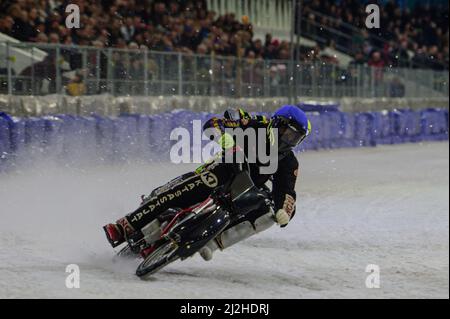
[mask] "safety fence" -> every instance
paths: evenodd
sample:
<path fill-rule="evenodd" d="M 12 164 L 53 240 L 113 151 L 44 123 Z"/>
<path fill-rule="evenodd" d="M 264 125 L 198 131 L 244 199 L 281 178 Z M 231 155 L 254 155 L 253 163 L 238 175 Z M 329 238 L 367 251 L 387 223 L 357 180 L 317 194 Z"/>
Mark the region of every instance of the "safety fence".
<path fill-rule="evenodd" d="M 133 115 L 125 114 L 117 117 L 57 115 L 52 116 L 21 118 L 11 117 L 4 113 L 0 113 L 0 171 L 38 159 L 60 161 L 65 165 L 77 165 L 81 163 L 125 163 L 131 161 L 169 161 L 169 153 L 171 148 L 177 141 L 170 139 L 172 129 L 179 127 L 185 128 L 190 134 L 190 146 L 195 138 L 201 137 L 201 125 L 213 114 L 180 110 L 154 115 Z M 418 111 L 406 110 L 354 113 L 343 112 L 328 108 L 307 114 L 312 122 L 313 133 L 296 151 L 303 151 L 349 147 L 375 146 L 379 144 L 392 144 L 412 142 L 448 140 L 448 110 L 429 108 Z M 192 125 L 194 120 L 201 120 L 196 125 Z M 196 150 L 191 148 L 192 153 Z M 206 140 L 202 143 L 210 142 Z"/>
<path fill-rule="evenodd" d="M 115 96 L 216 96 L 240 98 L 299 97 L 323 97 L 327 98 L 350 97 L 368 98 L 383 97 L 398 98 L 425 97 L 449 97 L 449 76 L 447 71 L 435 71 L 427 69 L 394 68 L 388 67 L 378 68 L 357 64 L 341 65 L 324 60 L 317 57 L 310 61 L 294 62 L 285 59 L 275 60 L 266 60 L 254 58 L 241 58 L 226 56 L 154 51 L 143 49 L 120 49 L 48 44 L 0 42 L 0 94 L 39 96 L 54 94 L 77 96 L 108 94 Z"/>

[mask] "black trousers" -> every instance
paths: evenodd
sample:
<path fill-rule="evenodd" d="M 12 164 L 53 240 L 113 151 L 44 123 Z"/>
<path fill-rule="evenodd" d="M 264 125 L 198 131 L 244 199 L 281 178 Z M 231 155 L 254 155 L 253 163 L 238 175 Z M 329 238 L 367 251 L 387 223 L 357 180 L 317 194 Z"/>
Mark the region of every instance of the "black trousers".
<path fill-rule="evenodd" d="M 213 162 L 204 165 L 195 171 L 183 175 L 172 180 L 166 184 L 154 190 L 151 194 L 149 199 L 137 209 L 126 216 L 127 220 L 135 230 L 139 230 L 170 208 L 186 208 L 205 200 L 213 191 L 217 187 L 223 185 L 228 182 L 234 173 L 233 165 Z"/>

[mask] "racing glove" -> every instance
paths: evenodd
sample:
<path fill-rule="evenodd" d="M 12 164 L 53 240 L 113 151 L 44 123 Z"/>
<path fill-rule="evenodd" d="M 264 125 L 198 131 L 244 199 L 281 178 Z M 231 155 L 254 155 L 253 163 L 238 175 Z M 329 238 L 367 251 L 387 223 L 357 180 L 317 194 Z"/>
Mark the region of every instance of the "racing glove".
<path fill-rule="evenodd" d="M 283 207 L 279 209 L 278 210 L 275 215 L 276 220 L 280 227 L 285 227 L 289 222 L 293 216 L 295 211 L 295 201 L 294 197 L 286 193 L 285 198 L 285 199 L 283 203 Z"/>
<path fill-rule="evenodd" d="M 286 226 L 289 222 L 291 218 L 291 217 L 284 209 L 280 209 L 276 212 L 275 216 L 277 223 L 282 227 Z"/>

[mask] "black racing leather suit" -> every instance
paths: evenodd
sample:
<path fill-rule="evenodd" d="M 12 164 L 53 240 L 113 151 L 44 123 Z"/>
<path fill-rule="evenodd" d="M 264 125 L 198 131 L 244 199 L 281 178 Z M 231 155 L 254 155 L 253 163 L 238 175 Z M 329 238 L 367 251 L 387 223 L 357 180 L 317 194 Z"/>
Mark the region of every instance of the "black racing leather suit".
<path fill-rule="evenodd" d="M 235 172 L 235 165 L 221 161 L 213 160 L 201 166 L 196 170 L 178 177 L 154 190 L 143 204 L 137 209 L 118 222 L 128 232 L 140 229 L 159 216 L 169 208 L 187 208 L 204 200 L 211 194 L 215 188 L 228 182 Z M 275 210 L 285 209 L 292 218 L 295 212 L 295 203 L 296 197 L 295 186 L 299 164 L 292 150 L 278 156 L 278 168 L 274 174 L 262 174 L 259 169 L 263 164 L 257 159 L 256 163 L 249 164 L 251 178 L 256 186 L 261 187 L 270 179 L 272 180 L 272 195 L 275 205 Z M 213 129 L 217 131 L 217 137 L 222 136 L 226 128 L 255 129 L 257 135 L 262 133 L 268 136 L 267 132 L 270 126 L 270 121 L 263 116 L 253 116 L 239 109 L 239 120 L 213 117 L 204 124 L 204 130 Z M 244 145 L 242 149 L 246 154 L 257 151 L 253 145 Z M 222 155 L 229 151 L 235 151 L 235 147 L 223 151 Z"/>

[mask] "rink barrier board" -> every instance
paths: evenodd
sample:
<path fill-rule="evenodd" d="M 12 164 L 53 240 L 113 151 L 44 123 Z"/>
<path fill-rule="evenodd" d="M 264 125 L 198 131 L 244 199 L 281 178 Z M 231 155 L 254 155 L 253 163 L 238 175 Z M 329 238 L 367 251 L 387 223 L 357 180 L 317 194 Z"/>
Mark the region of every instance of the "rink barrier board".
<path fill-rule="evenodd" d="M 111 117 L 95 115 L 87 116 L 61 115 L 23 118 L 11 117 L 4 113 L 0 113 L 0 165 L 5 167 L 16 159 L 33 159 L 51 156 L 66 163 L 90 160 L 98 160 L 110 162 L 121 162 L 137 159 L 148 161 L 168 161 L 169 151 L 176 141 L 169 138 L 173 129 L 179 127 L 185 128 L 192 137 L 193 131 L 192 120 L 201 120 L 201 125 L 213 115 L 205 112 L 195 112 L 184 110 L 151 115 L 134 115 L 125 114 L 118 117 Z M 341 112 L 334 109 L 307 113 L 312 125 L 312 133 L 296 151 L 303 151 L 357 147 L 373 147 L 380 144 L 414 143 L 418 142 L 448 140 L 448 111 L 443 109 L 429 108 L 418 111 L 404 110 L 352 113 Z M 202 146 L 210 141 L 204 139 Z M 268 113 L 261 113 L 269 117 Z"/>

